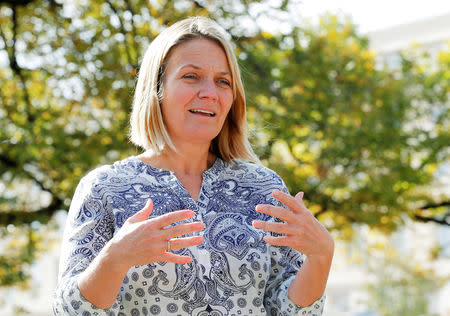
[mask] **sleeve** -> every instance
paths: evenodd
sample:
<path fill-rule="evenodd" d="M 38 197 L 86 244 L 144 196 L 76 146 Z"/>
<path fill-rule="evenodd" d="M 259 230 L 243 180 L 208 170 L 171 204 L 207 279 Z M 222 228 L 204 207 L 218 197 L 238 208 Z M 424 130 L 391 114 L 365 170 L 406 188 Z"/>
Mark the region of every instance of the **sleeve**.
<path fill-rule="evenodd" d="M 288 296 L 288 289 L 290 285 L 304 261 L 304 255 L 296 250 L 288 247 L 278 247 L 267 245 L 270 247 L 271 257 L 270 272 L 268 281 L 266 287 L 264 299 L 264 305 L 267 311 L 268 315 L 299 315 L 318 316 L 322 315 L 326 296 L 325 293 L 316 301 L 306 307 L 300 307 L 290 300 Z M 280 190 L 286 193 L 289 193 L 283 182 L 283 186 Z M 279 201 L 274 199 L 274 204 L 278 206 L 283 206 Z"/>
<path fill-rule="evenodd" d="M 64 231 L 59 268 L 58 284 L 53 296 L 53 311 L 54 315 L 81 315 L 85 316 L 96 315 L 111 315 L 113 310 L 117 308 L 117 302 L 110 309 L 104 310 L 97 308 L 85 299 L 82 295 L 78 287 L 77 279 L 80 273 L 84 271 L 108 241 L 112 238 L 114 231 L 114 218 L 111 212 L 106 209 L 101 187 L 98 183 L 97 178 L 93 172 L 81 180 L 75 192 L 69 211 Z"/>

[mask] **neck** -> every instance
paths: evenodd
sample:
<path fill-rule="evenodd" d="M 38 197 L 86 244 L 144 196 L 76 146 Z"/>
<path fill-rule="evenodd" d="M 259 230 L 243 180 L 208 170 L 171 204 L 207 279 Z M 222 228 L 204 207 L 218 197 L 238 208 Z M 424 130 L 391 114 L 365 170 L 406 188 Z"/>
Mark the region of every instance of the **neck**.
<path fill-rule="evenodd" d="M 145 161 L 146 162 L 155 167 L 171 171 L 178 175 L 191 176 L 200 175 L 209 168 L 213 164 L 215 156 L 209 152 L 209 145 L 200 147 L 185 146 L 177 144 L 176 148 L 178 149 L 176 153 L 167 146 L 160 155 L 153 155 L 143 154 Z"/>

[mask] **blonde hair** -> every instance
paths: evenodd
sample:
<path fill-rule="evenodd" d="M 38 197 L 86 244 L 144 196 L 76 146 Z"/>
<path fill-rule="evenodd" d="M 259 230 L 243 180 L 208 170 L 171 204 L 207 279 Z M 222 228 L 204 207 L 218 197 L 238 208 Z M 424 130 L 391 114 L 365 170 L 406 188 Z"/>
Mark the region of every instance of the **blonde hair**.
<path fill-rule="evenodd" d="M 236 57 L 233 51 L 229 40 L 229 36 L 216 22 L 204 17 L 192 17 L 177 22 L 159 34 L 151 43 L 144 56 L 139 73 L 134 98 L 130 123 L 131 127 L 130 140 L 136 145 L 159 155 L 166 145 L 176 152 L 176 148 L 171 140 L 164 123 L 160 103 L 163 97 L 163 88 L 164 74 L 171 51 L 179 45 L 190 40 L 202 38 L 210 40 L 220 45 L 226 54 L 232 77 L 233 103 L 222 128 L 217 137 L 212 140 L 210 150 L 214 154 L 230 163 L 234 159 L 239 159 L 256 162 L 260 161 L 253 151 L 247 137 L 246 107 L 244 90 Z"/>

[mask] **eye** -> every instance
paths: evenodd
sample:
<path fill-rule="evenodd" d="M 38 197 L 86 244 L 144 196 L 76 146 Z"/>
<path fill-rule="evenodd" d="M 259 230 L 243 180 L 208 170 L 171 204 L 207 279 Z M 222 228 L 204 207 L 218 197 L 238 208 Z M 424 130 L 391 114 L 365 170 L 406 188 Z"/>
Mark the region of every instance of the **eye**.
<path fill-rule="evenodd" d="M 226 79 L 222 79 L 218 80 L 219 83 L 223 85 L 230 86 L 231 86 L 231 83 Z"/>
<path fill-rule="evenodd" d="M 182 76 L 182 78 L 187 79 L 195 79 L 197 78 L 195 74 L 186 74 Z"/>

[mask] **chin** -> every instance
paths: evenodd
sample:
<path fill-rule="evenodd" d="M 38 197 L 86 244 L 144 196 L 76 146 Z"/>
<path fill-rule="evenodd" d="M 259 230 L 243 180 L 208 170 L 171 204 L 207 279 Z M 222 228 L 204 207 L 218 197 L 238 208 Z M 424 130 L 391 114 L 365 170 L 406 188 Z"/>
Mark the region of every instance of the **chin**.
<path fill-rule="evenodd" d="M 219 133 L 219 132 L 214 131 L 214 132 L 209 131 L 211 132 L 206 132 L 198 133 L 200 132 L 192 133 L 186 133 L 187 138 L 190 142 L 201 143 L 211 143 L 214 138 L 216 138 Z"/>

